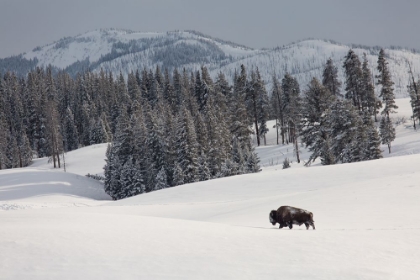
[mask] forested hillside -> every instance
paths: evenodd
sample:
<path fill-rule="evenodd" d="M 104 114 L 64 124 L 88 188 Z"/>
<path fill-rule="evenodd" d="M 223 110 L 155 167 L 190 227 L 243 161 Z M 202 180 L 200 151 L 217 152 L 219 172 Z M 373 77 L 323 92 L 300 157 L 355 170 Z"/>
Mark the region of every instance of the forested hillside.
<path fill-rule="evenodd" d="M 382 158 L 381 144 L 387 144 L 390 154 L 395 136 L 395 125 L 390 117 L 396 110 L 394 89 L 386 53 L 381 49 L 377 64 L 378 75 L 374 77 L 366 54 L 362 61 L 353 50 L 349 50 L 344 59 L 344 80 L 339 79 L 339 69 L 330 58 L 324 64 L 321 77 L 315 77 L 306 85 L 300 85 L 296 78 L 287 73 L 279 80 L 274 74 L 271 80 L 274 87 L 268 92 L 259 68 L 247 69 L 243 64 L 236 70 L 233 83 L 229 83 L 221 71 L 214 80 L 206 67 L 194 72 L 180 71 L 176 68 L 171 72 L 158 66 L 154 69 L 143 68 L 129 73 L 127 80 L 121 72 L 116 78 L 111 72 L 81 72 L 74 79 L 69 73 L 61 71 L 54 76 L 52 68 L 32 70 L 25 78 L 20 78 L 12 72 L 7 72 L 0 81 L 0 168 L 24 167 L 30 164 L 33 157 L 50 157 L 54 167 L 61 167 L 63 153 L 88 145 L 111 142 L 108 151 L 104 178 L 106 191 L 115 199 L 123 198 L 141 193 L 193 182 L 259 171 L 259 161 L 251 144 L 251 134 L 255 134 L 258 146 L 265 143 L 265 134 L 272 128 L 277 132 L 277 144 L 292 144 L 298 163 L 300 146 L 304 144 L 312 154 L 306 166 L 319 157 L 324 165 L 361 161 Z M 412 81 L 408 89 L 412 102 L 414 127 L 419 118 L 420 96 L 416 79 L 411 71 Z M 266 126 L 269 119 L 277 120 L 274 127 Z M 375 93 L 375 86 L 379 92 L 379 98 Z"/>

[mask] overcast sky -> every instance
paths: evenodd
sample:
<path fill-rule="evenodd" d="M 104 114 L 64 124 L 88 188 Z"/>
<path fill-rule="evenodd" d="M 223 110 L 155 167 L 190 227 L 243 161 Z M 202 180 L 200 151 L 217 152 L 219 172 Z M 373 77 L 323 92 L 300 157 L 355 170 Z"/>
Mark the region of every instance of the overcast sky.
<path fill-rule="evenodd" d="M 137 31 L 165 31 L 193 29 L 209 35 L 255 48 L 269 48 L 290 43 L 297 40 L 308 38 L 330 39 L 343 43 L 351 43 L 386 46 L 395 45 L 420 49 L 420 0 L 241 0 L 121 0 L 115 1 L 99 0 L 0 0 L 0 58 L 21 53 L 32 49 L 37 46 L 47 44 L 66 36 L 73 36 L 92 30 L 102 28 L 122 28 Z"/>

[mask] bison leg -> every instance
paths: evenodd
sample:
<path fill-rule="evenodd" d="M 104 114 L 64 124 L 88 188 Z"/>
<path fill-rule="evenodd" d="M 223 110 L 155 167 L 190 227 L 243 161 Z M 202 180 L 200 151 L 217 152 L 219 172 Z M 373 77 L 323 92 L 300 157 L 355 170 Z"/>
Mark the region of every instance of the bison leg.
<path fill-rule="evenodd" d="M 315 229 L 314 223 L 311 223 L 311 225 L 313 228 L 314 231 Z"/>
<path fill-rule="evenodd" d="M 304 223 L 306 227 L 307 231 L 309 228 L 309 223 Z"/>
<path fill-rule="evenodd" d="M 291 221 L 289 224 L 289 228 L 292 229 L 293 227 L 293 223 Z"/>

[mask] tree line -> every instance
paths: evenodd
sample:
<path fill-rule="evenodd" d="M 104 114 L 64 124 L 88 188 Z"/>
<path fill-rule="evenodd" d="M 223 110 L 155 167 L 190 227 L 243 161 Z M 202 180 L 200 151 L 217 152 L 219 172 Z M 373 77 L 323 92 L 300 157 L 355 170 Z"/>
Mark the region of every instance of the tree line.
<path fill-rule="evenodd" d="M 262 133 L 266 133 L 268 116 L 268 99 L 264 84 L 256 69 L 248 77 L 244 66 L 238 74 L 234 85 L 229 84 L 221 72 L 214 82 L 205 67 L 194 73 L 175 69 L 171 76 L 166 68 L 163 73 L 159 67 L 130 73 L 126 81 L 122 74 L 115 78 L 112 74 L 102 71 L 98 73 L 87 72 L 79 73 L 75 79 L 65 72 L 53 75 L 52 67 L 46 69 L 38 68 L 30 72 L 26 78 L 19 78 L 13 73 L 7 72 L 0 81 L 0 168 L 12 168 L 28 166 L 34 157 L 48 157 L 55 167 L 60 167 L 63 153 L 85 146 L 112 141 L 107 152 L 107 163 L 105 169 L 105 190 L 115 199 L 163 188 L 214 178 L 259 171 L 259 160 L 251 144 L 252 124 L 258 124 Z M 246 86 L 253 84 L 252 90 Z"/>
<path fill-rule="evenodd" d="M 215 79 L 211 78 L 206 66 L 195 72 L 180 71 L 176 68 L 170 73 L 167 68 L 143 69 L 129 74 L 126 80 L 121 73 L 117 78 L 107 71 L 78 73 L 75 78 L 63 71 L 54 75 L 51 66 L 46 69 L 37 68 L 21 79 L 11 72 L 7 72 L 0 81 L 0 168 L 26 167 L 34 157 L 49 157 L 55 168 L 61 166 L 61 154 L 88 145 L 111 142 L 107 150 L 105 172 L 105 191 L 116 200 L 141 193 L 203 180 L 260 171 L 259 160 L 251 143 L 251 135 L 255 132 L 258 146 L 263 142 L 268 131 L 267 120 L 276 119 L 277 144 L 293 144 L 296 157 L 299 163 L 299 140 L 307 146 L 311 154 L 306 166 L 319 157 L 324 165 L 382 158 L 380 143 L 387 144 L 390 151 L 396 133 L 389 116 L 396 110 L 391 79 L 385 53 L 381 50 L 377 66 L 379 75 L 373 78 L 365 55 L 362 63 L 353 51 L 349 50 L 343 65 L 345 70 L 344 95 L 341 90 L 342 82 L 337 79 L 337 68 L 331 59 L 327 60 L 321 80 L 314 77 L 302 93 L 296 79 L 288 73 L 280 81 L 273 74 L 272 87 L 269 95 L 258 68 L 248 70 L 242 65 L 235 73 L 232 84 L 227 81 L 223 73 L 219 73 Z M 420 104 L 415 78 L 409 89 L 412 97 L 413 112 L 419 112 Z M 374 94 L 374 79 L 381 88 L 379 99 Z M 380 112 L 381 117 L 378 131 L 375 125 Z"/>
<path fill-rule="evenodd" d="M 276 77 L 273 77 L 273 85 L 271 97 L 272 117 L 276 119 L 277 142 L 294 144 L 294 152 L 299 163 L 299 153 L 298 136 L 311 153 L 309 160 L 304 164 L 309 165 L 319 157 L 322 164 L 326 165 L 368 160 L 382 158 L 381 143 L 386 144 L 391 154 L 391 144 L 395 138 L 395 129 L 389 116 L 398 108 L 395 104 L 392 82 L 385 53 L 382 49 L 379 54 L 377 67 L 379 74 L 373 78 L 365 53 L 363 63 L 351 48 L 345 58 L 343 65 L 345 75 L 344 88 L 344 95 L 341 90 L 342 82 L 338 80 L 337 75 L 338 70 L 331 59 L 326 62 L 322 76 L 322 81 L 314 77 L 302 94 L 296 79 L 287 73 L 280 83 Z M 383 106 L 378 132 L 375 124 L 378 120 L 377 115 Z M 375 77 L 377 81 L 376 85 L 381 87 L 379 97 L 375 96 Z"/>

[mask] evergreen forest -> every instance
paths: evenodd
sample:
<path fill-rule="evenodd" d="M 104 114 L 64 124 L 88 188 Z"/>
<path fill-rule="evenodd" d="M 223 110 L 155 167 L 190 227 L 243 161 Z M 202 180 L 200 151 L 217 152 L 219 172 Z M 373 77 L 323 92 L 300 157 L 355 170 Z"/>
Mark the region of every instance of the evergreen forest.
<path fill-rule="evenodd" d="M 279 79 L 273 74 L 272 81 L 263 81 L 258 68 L 247 69 L 242 65 L 235 73 L 233 81 L 228 81 L 222 72 L 212 78 L 205 66 L 195 72 L 157 67 L 153 69 L 144 68 L 129 74 L 126 79 L 122 74 L 116 77 L 106 71 L 94 72 L 86 71 L 76 74 L 63 71 L 56 71 L 51 67 L 34 69 L 23 78 L 9 71 L 0 78 L 0 169 L 24 167 L 29 165 L 33 158 L 48 157 L 55 168 L 63 167 L 63 154 L 81 147 L 101 143 L 109 143 L 107 151 L 103 177 L 94 176 L 104 181 L 105 191 L 114 199 L 120 199 L 147 192 L 205 180 L 260 171 L 259 160 L 251 140 L 253 134 L 258 146 L 266 143 L 265 137 L 270 128 L 277 131 L 277 144 L 292 144 L 297 162 L 301 162 L 299 150 L 303 144 L 312 153 L 305 163 L 308 167 L 318 157 L 324 165 L 377 159 L 382 157 L 381 144 L 386 144 L 390 154 L 396 134 L 390 115 L 398 110 L 394 100 L 393 86 L 384 51 L 380 52 L 377 67 L 379 75 L 373 77 L 366 57 L 361 59 L 350 49 L 342 66 L 336 66 L 331 59 L 326 61 L 322 77 L 314 77 L 308 85 L 301 86 L 290 73 Z M 420 115 L 420 98 L 417 83 L 413 77 L 408 90 L 412 101 L 414 126 Z M 337 67 L 344 67 L 345 81 L 340 81 L 337 77 Z M 267 126 L 268 120 L 275 120 L 276 125 L 272 128 Z M 375 85 L 381 90 L 379 96 L 375 96 Z M 268 82 L 272 86 L 267 90 Z"/>

